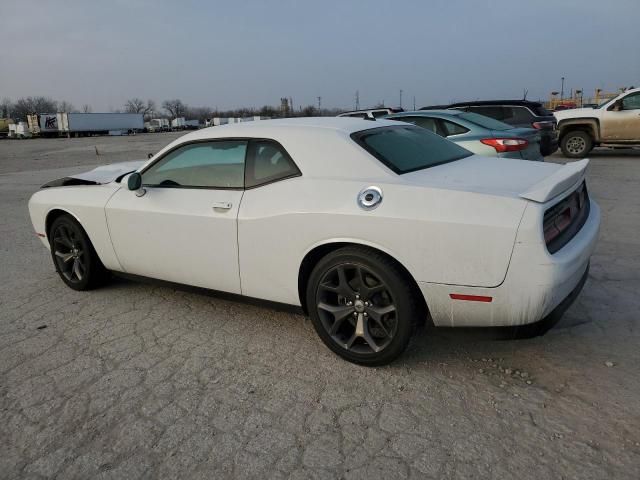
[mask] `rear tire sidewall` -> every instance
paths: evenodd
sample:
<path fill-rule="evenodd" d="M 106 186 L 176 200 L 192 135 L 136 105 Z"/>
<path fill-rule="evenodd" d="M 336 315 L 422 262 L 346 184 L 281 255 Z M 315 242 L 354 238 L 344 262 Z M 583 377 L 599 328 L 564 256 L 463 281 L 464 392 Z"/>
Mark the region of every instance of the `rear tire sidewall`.
<path fill-rule="evenodd" d="M 561 148 L 563 153 L 566 157 L 573 158 L 583 158 L 591 151 L 593 143 L 591 136 L 587 132 L 580 130 L 575 130 L 569 132 L 563 136 L 561 143 Z M 585 146 L 583 150 L 579 152 L 573 152 L 569 151 L 568 144 L 571 141 L 569 140 L 579 138 L 583 140 Z"/>
<path fill-rule="evenodd" d="M 307 287 L 306 298 L 309 314 L 314 328 L 322 340 L 332 351 L 348 361 L 367 366 L 383 365 L 389 363 L 399 356 L 406 349 L 412 333 L 417 313 L 409 282 L 398 268 L 394 266 L 391 260 L 382 257 L 378 254 L 372 255 L 364 249 L 344 248 L 329 254 L 320 260 L 311 273 Z M 318 314 L 316 297 L 318 286 L 327 271 L 341 264 L 359 264 L 368 269 L 386 285 L 393 299 L 397 313 L 397 330 L 392 340 L 381 352 L 364 354 L 347 350 L 335 342 L 326 330 Z M 380 260 L 385 261 L 382 265 Z"/>
<path fill-rule="evenodd" d="M 99 259 L 86 233 L 80 224 L 74 218 L 69 215 L 62 215 L 53 222 L 49 231 L 49 239 L 51 255 L 56 271 L 64 283 L 70 288 L 80 291 L 92 289 L 99 285 L 105 278 L 106 272 Z M 55 231 L 62 225 L 77 232 L 78 240 L 82 247 L 84 257 L 85 274 L 82 280 L 77 282 L 73 282 L 67 279 L 59 269 L 55 253 L 55 248 L 53 240 Z"/>

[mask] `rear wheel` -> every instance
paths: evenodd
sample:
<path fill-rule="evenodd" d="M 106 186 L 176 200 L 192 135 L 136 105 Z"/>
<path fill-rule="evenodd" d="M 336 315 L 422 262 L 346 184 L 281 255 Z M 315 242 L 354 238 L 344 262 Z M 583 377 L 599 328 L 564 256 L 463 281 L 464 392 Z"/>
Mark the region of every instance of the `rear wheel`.
<path fill-rule="evenodd" d="M 75 290 L 90 290 L 103 284 L 108 277 L 108 272 L 102 264 L 95 251 L 86 233 L 80 224 L 70 215 L 62 215 L 54 221 L 49 231 L 49 235 L 52 258 L 57 272 L 66 285 Z"/>
<path fill-rule="evenodd" d="M 564 135 L 561 141 L 561 148 L 564 155 L 570 158 L 583 158 L 593 149 L 593 141 L 590 135 L 586 132 L 582 130 L 576 130 L 568 132 Z"/>
<path fill-rule="evenodd" d="M 313 325 L 323 342 L 333 351 L 348 361 L 370 366 L 387 364 L 395 359 L 406 349 L 414 326 L 419 318 L 419 307 L 411 281 L 394 261 L 371 249 L 355 247 L 345 247 L 328 254 L 315 267 L 310 277 L 307 290 L 307 303 Z"/>

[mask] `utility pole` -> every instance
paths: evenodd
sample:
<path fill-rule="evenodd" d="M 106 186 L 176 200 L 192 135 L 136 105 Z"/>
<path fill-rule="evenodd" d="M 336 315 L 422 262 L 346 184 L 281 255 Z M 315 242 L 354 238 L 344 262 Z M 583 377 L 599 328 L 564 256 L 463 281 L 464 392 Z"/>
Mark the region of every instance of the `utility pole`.
<path fill-rule="evenodd" d="M 399 91 L 399 107 L 402 108 L 402 97 L 403 91 L 401 88 Z"/>
<path fill-rule="evenodd" d="M 416 111 L 416 99 L 414 94 L 413 99 L 413 110 Z"/>
<path fill-rule="evenodd" d="M 355 110 L 359 110 L 360 108 L 360 102 L 359 95 L 359 91 L 357 90 L 355 94 Z"/>
<path fill-rule="evenodd" d="M 562 103 L 563 99 L 564 89 L 564 85 L 565 77 L 563 77 L 565 76 L 561 77 L 561 85 L 560 100 Z"/>
<path fill-rule="evenodd" d="M 323 97 L 319 96 L 317 97 L 318 103 L 318 111 L 322 110 L 321 109 L 321 98 Z"/>

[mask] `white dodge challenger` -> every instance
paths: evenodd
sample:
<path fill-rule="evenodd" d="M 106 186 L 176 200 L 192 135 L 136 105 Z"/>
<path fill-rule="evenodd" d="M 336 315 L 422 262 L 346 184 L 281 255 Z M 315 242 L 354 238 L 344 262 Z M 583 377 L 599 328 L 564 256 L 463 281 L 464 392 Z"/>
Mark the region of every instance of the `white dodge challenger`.
<path fill-rule="evenodd" d="M 175 140 L 147 161 L 111 165 L 49 183 L 30 198 L 29 209 L 34 229 L 50 252 L 61 280 L 76 291 L 99 287 L 114 271 L 303 307 L 325 345 L 349 361 L 370 365 L 389 363 L 405 350 L 414 327 L 429 317 L 436 326 L 537 326 L 560 316 L 583 287 L 600 225 L 600 209 L 589 197 L 584 177 L 588 159 L 564 165 L 477 156 L 422 128 L 394 121 L 345 118 L 309 118 L 260 121 L 202 129 Z"/>

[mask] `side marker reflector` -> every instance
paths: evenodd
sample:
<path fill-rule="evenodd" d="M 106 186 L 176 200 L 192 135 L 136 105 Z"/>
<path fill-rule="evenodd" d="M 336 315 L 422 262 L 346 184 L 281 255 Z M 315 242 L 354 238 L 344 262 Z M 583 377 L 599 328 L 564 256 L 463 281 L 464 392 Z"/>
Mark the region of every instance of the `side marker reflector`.
<path fill-rule="evenodd" d="M 39 237 L 45 238 L 46 235 L 38 232 L 36 232 L 36 235 Z"/>
<path fill-rule="evenodd" d="M 449 295 L 451 299 L 456 300 L 472 301 L 489 303 L 492 302 L 492 297 L 488 296 L 471 295 L 459 294 L 453 294 L 453 293 Z"/>

